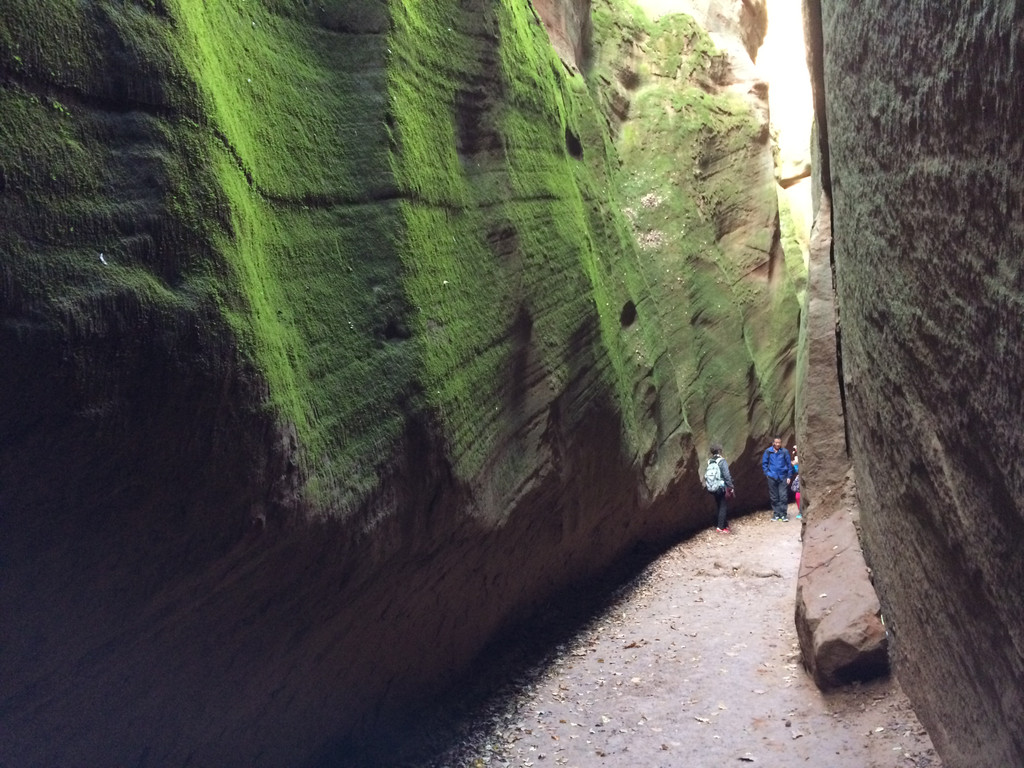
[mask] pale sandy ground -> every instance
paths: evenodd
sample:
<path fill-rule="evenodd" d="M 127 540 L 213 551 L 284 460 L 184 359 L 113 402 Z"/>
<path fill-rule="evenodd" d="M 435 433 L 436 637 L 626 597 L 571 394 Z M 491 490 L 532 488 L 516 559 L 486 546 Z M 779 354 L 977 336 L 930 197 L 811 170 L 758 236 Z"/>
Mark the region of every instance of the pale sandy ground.
<path fill-rule="evenodd" d="M 471 766 L 654 768 L 684 766 L 691 768 L 750 765 L 772 768 L 811 766 L 826 768 L 939 768 L 941 764 L 902 691 L 894 679 L 854 686 L 828 696 L 821 694 L 800 665 L 793 619 L 795 583 L 799 559 L 800 522 L 772 523 L 766 511 L 732 521 L 732 536 L 707 530 L 671 549 L 615 593 L 611 602 L 575 635 L 563 637 L 554 650 L 508 684 L 502 694 L 481 707 L 477 722 L 454 737 L 442 756 L 402 764 L 447 768 Z"/>

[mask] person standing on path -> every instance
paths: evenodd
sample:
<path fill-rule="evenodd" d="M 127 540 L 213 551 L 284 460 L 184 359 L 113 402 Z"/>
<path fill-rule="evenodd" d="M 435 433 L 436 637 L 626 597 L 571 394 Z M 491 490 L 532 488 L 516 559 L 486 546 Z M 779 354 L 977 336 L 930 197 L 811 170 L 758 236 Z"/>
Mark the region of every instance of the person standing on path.
<path fill-rule="evenodd" d="M 769 496 L 773 511 L 772 520 L 788 521 L 787 511 L 789 484 L 794 473 L 792 462 L 789 452 L 783 449 L 781 438 L 775 437 L 771 446 L 765 450 L 762 459 L 762 470 L 768 481 Z"/>
<path fill-rule="evenodd" d="M 708 468 L 705 473 L 705 484 L 708 491 L 714 496 L 717 513 L 717 533 L 731 533 L 727 521 L 727 499 L 734 495 L 734 483 L 727 462 L 721 455 L 722 447 L 713 443 L 710 447 L 711 456 L 708 462 Z M 716 465 L 718 472 L 713 471 Z"/>
<path fill-rule="evenodd" d="M 793 445 L 792 462 L 794 475 L 789 488 L 794 495 L 795 502 L 797 509 L 797 519 L 802 519 L 802 511 L 800 505 L 800 469 L 797 445 Z"/>

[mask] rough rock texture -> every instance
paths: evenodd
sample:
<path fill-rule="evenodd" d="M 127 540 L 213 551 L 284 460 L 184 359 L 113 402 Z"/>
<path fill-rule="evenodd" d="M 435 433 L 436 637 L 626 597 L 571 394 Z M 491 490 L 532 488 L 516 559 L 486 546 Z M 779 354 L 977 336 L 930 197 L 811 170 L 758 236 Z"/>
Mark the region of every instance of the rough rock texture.
<path fill-rule="evenodd" d="M 827 190 L 822 189 L 822 179 L 828 177 L 828 146 L 821 143 L 823 132 L 814 131 L 808 151 L 817 159 L 814 181 L 817 205 L 809 247 L 809 273 L 799 343 L 796 425 L 801 457 L 801 503 L 803 515 L 803 544 L 796 596 L 795 621 L 804 665 L 822 689 L 883 674 L 889 671 L 887 640 L 880 616 L 880 605 L 863 556 L 855 520 L 859 513 L 846 440 L 845 413 L 840 379 L 839 320 L 835 295 L 831 200 Z M 820 71 L 820 47 L 810 46 L 810 66 Z M 818 80 L 812 92 L 819 95 L 821 84 Z M 811 38 L 810 24 L 804 34 Z"/>
<path fill-rule="evenodd" d="M 986 0 L 946 9 L 922 1 L 830 0 L 819 5 L 834 222 L 836 278 L 842 328 L 842 358 L 851 452 L 858 482 L 865 550 L 875 577 L 900 679 L 947 766 L 1024 765 L 1024 550 L 1024 478 L 1018 458 L 1024 449 L 1024 367 L 1021 363 L 1024 280 L 1020 256 L 1024 249 L 1024 137 L 1019 124 L 1024 105 L 1024 18 L 1019 1 Z"/>
<path fill-rule="evenodd" d="M 865 679 L 888 672 L 887 641 L 880 617 L 880 606 L 864 560 L 854 522 L 859 511 L 850 476 L 850 460 L 846 450 L 844 413 L 838 371 L 835 297 L 833 285 L 830 201 L 827 195 L 821 195 L 810 246 L 810 265 L 806 306 L 801 326 L 797 426 L 801 457 L 801 504 L 804 515 L 802 554 L 797 586 L 795 618 L 803 662 L 821 688 L 828 688 L 859 679 Z"/>
<path fill-rule="evenodd" d="M 804 664 L 820 688 L 825 689 L 858 680 L 866 680 L 887 672 L 889 668 L 886 632 L 880 618 L 880 605 L 863 558 L 856 528 L 857 505 L 853 478 L 849 476 L 843 489 L 832 489 L 833 497 L 815 507 L 815 514 L 805 522 L 796 597 L 796 625 Z"/>
<path fill-rule="evenodd" d="M 729 51 L 737 66 L 744 67 L 746 61 L 754 61 L 763 42 L 768 24 L 768 10 L 766 0 L 638 0 L 638 4 L 652 17 L 683 12 L 690 16 L 705 30 L 709 32 L 722 49 Z M 740 47 L 734 49 L 734 43 Z"/>
<path fill-rule="evenodd" d="M 592 26 L 590 22 L 591 0 L 534 0 L 533 7 L 543 22 L 554 49 L 566 66 L 578 71 L 586 65 L 587 60 L 593 53 Z"/>
<path fill-rule="evenodd" d="M 833 279 L 831 221 L 830 201 L 827 196 L 821 196 L 811 237 L 807 297 L 800 332 L 796 424 L 801 456 L 801 500 L 804 511 L 814 515 L 815 504 L 825 504 L 830 496 L 843 486 L 850 464 L 846 446 L 845 416 L 840 383 L 837 335 L 837 317 Z"/>
<path fill-rule="evenodd" d="M 686 2 L 644 4 L 671 11 L 651 21 L 639 14 L 626 24 L 616 4 L 603 0 L 594 3 L 595 37 L 615 43 L 602 46 L 591 74 L 609 86 L 604 108 L 613 131 L 622 169 L 622 199 L 641 253 L 640 265 L 651 296 L 651 304 L 637 307 L 641 314 L 655 315 L 668 343 L 667 357 L 656 361 L 636 350 L 636 363 L 671 376 L 683 399 L 680 416 L 695 434 L 723 444 L 740 492 L 738 504 L 748 506 L 765 502 L 766 490 L 759 469 L 760 453 L 777 430 L 792 435 L 795 349 L 787 340 L 795 333 L 799 315 L 795 290 L 804 270 L 801 254 L 782 251 L 768 124 L 767 93 L 740 41 L 743 27 L 739 4 L 730 18 Z M 680 10 L 704 11 L 716 32 L 711 36 Z"/>
<path fill-rule="evenodd" d="M 795 302 L 766 209 L 737 229 L 733 213 L 768 192 L 728 181 L 720 166 L 764 165 L 760 118 L 713 91 L 726 62 L 692 23 L 675 20 L 664 38 L 707 86 L 679 101 L 677 125 L 696 134 L 679 176 L 717 179 L 690 200 L 695 236 L 673 255 L 685 268 L 657 281 L 623 208 L 617 155 L 605 117 L 607 83 L 569 71 L 554 54 L 538 18 L 525 2 L 460 0 L 370 2 L 10 0 L 0 17 L 0 444 L 0 617 L 0 760 L 11 765 L 301 765 L 349 754 L 361 738 L 383 738 L 411 702 L 430 700 L 494 637 L 570 583 L 587 579 L 640 542 L 663 541 L 708 523 L 710 512 L 695 471 L 698 448 L 725 432 L 741 448 L 790 418 Z M 727 236 L 746 258 L 734 265 L 716 243 Z"/>

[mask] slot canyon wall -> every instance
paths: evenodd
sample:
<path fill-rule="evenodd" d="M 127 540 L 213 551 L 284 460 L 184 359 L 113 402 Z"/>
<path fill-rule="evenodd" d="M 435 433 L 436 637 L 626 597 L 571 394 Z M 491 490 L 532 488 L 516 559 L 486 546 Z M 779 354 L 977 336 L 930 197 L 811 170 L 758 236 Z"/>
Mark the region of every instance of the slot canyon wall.
<path fill-rule="evenodd" d="M 663 543 L 712 521 L 697 469 L 711 440 L 724 442 L 746 506 L 765 502 L 756 459 L 773 432 L 792 433 L 794 353 L 802 263 L 782 251 L 763 86 L 717 44 L 755 45 L 762 5 L 736 2 L 732 26 L 719 18 L 714 40 L 688 16 L 649 18 L 628 2 L 412 1 L 7 0 L 0 15 L 0 663 L 0 764 L 300 766 L 350 753 L 362 738 L 387 738 L 390 718 L 444 691 L 491 639 L 514 635 L 527 612 L 602 571 L 638 545 Z"/>
<path fill-rule="evenodd" d="M 816 82 L 817 118 L 823 153 L 824 205 L 832 203 L 833 256 L 841 335 L 841 360 L 849 445 L 858 487 L 863 544 L 878 589 L 896 671 L 947 767 L 1023 765 L 1024 749 L 1024 479 L 1019 458 L 1024 444 L 1024 364 L 1024 131 L 1024 7 L 1020 2 L 989 0 L 942 8 L 931 2 L 814 0 L 806 3 Z"/>

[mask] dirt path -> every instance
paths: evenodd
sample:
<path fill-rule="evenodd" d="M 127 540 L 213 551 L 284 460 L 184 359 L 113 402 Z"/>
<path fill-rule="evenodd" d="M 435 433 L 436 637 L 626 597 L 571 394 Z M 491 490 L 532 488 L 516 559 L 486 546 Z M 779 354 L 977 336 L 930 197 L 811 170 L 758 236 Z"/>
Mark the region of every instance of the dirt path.
<path fill-rule="evenodd" d="M 610 607 L 550 657 L 488 721 L 432 766 L 552 766 L 625 768 L 683 766 L 694 768 L 749 764 L 769 768 L 799 765 L 834 768 L 937 768 L 941 765 L 926 734 L 894 680 L 854 686 L 834 695 L 822 696 L 800 666 L 792 613 L 799 556 L 800 522 L 774 523 L 765 511 L 733 521 L 731 536 L 708 530 L 670 550 L 619 592 Z"/>

